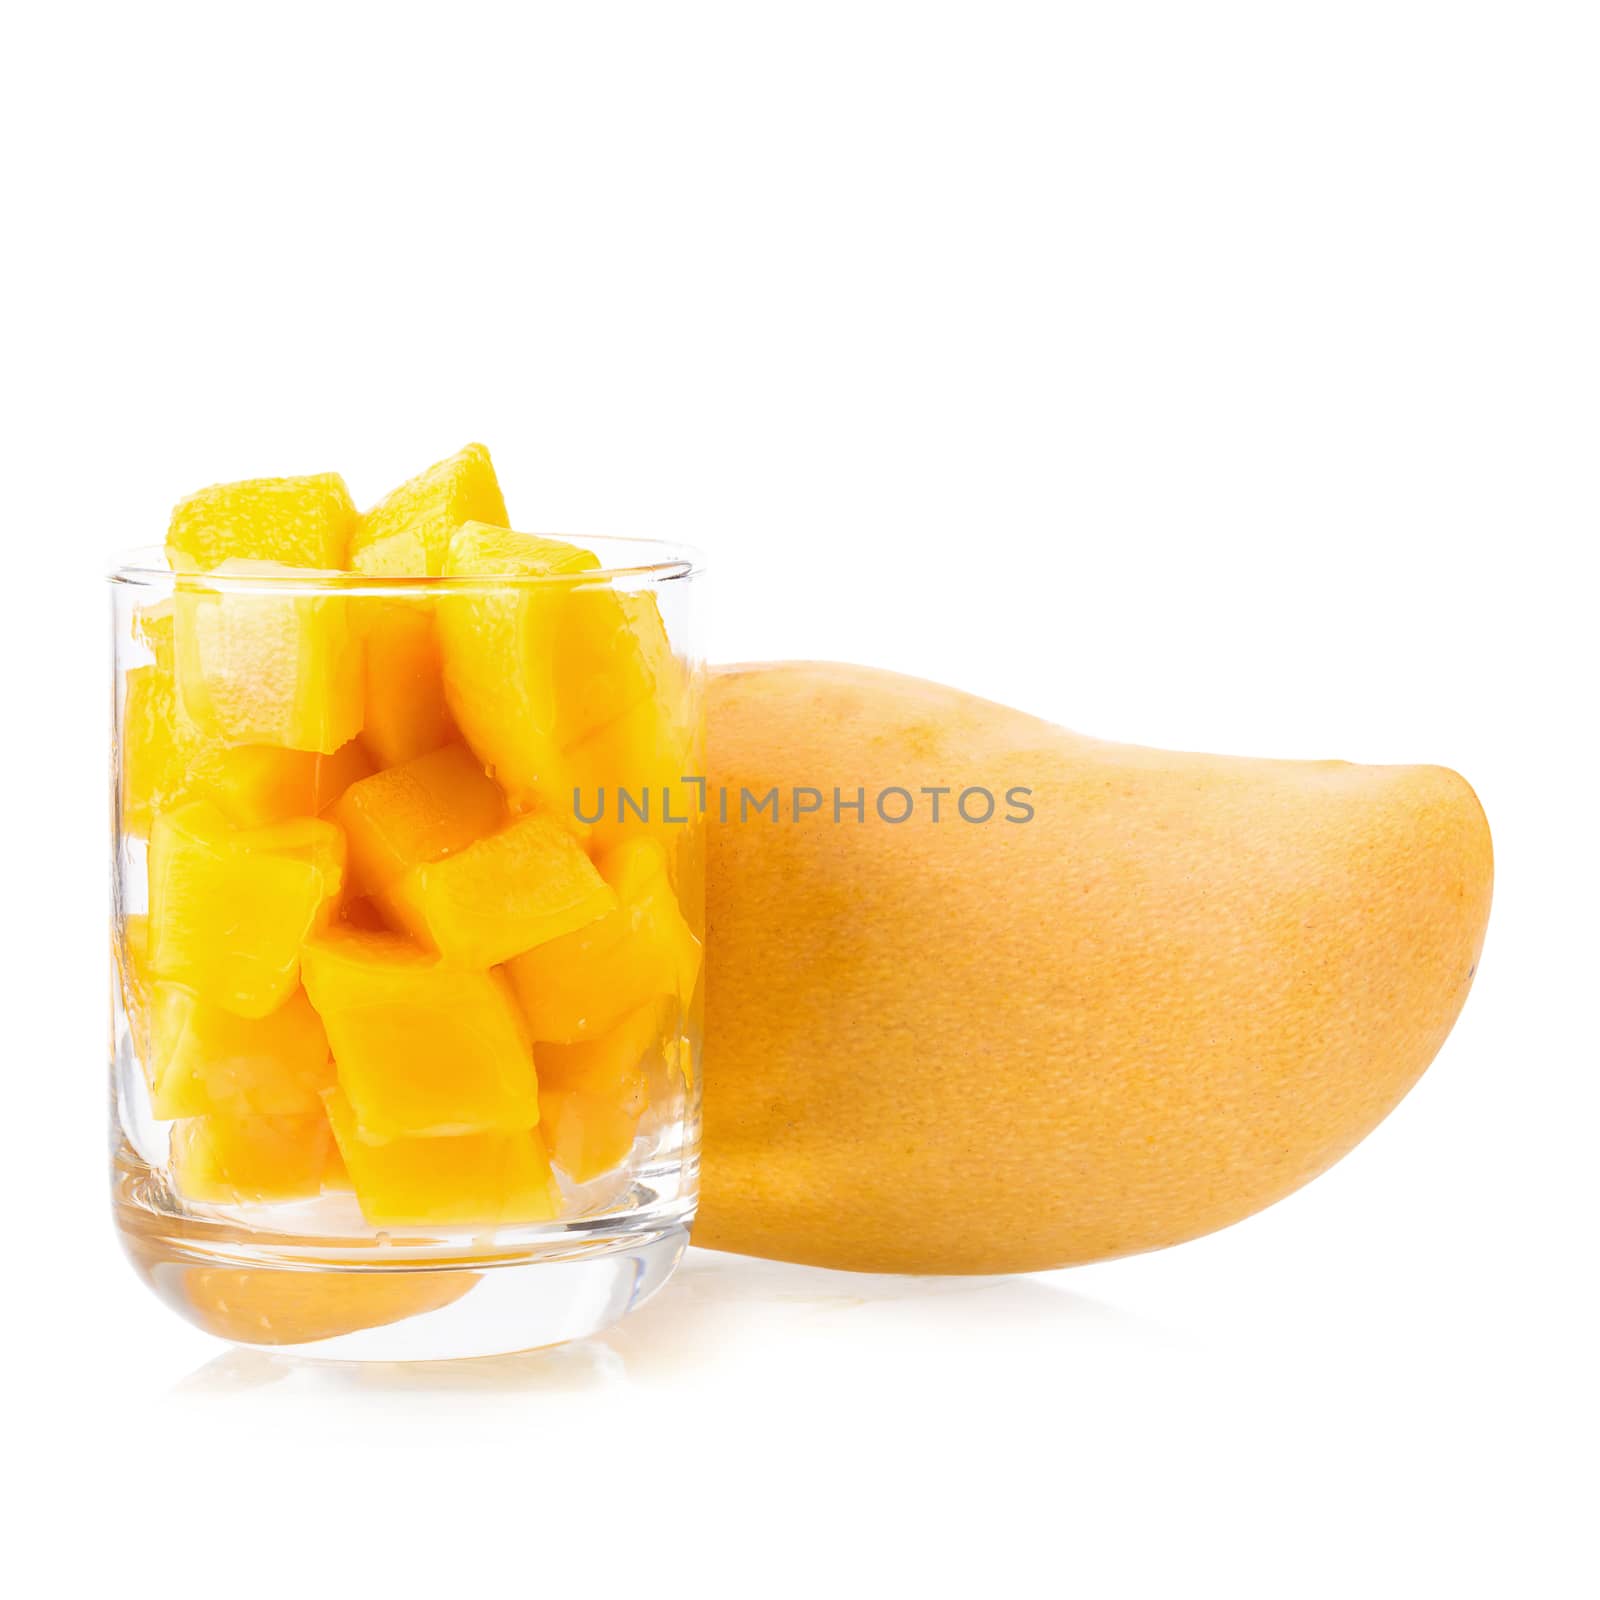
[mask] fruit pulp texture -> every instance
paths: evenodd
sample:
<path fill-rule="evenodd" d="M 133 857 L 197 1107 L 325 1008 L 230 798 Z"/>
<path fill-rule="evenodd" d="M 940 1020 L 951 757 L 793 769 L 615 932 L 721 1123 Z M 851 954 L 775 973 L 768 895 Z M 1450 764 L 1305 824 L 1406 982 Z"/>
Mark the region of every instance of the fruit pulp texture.
<path fill-rule="evenodd" d="M 135 615 L 135 636 L 149 658 L 126 673 L 119 748 L 121 829 L 148 842 L 149 910 L 113 930 L 118 993 L 157 1117 L 172 1122 L 170 1178 L 187 1201 L 246 1206 L 351 1190 L 372 1227 L 495 1227 L 557 1218 L 563 1203 L 558 1173 L 581 1185 L 627 1162 L 648 1097 L 651 1061 L 680 1059 L 679 1020 L 700 977 L 700 946 L 681 912 L 673 874 L 679 835 L 660 814 L 581 821 L 571 785 L 661 787 L 697 770 L 686 669 L 673 652 L 653 597 L 582 582 L 596 558 L 562 541 L 510 532 L 488 452 L 471 445 L 358 516 L 337 476 L 257 481 L 206 489 L 177 508 L 169 537 L 175 597 Z M 417 595 L 391 584 L 375 595 L 317 579 L 340 569 L 384 579 L 478 579 Z"/>

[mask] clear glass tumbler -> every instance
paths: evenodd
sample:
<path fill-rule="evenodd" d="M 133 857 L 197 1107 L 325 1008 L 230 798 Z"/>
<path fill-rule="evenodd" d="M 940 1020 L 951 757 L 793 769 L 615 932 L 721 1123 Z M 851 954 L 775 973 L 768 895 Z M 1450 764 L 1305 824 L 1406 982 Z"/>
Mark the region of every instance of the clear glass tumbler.
<path fill-rule="evenodd" d="M 138 552 L 111 572 L 115 647 L 112 1107 L 115 1222 L 135 1268 L 171 1307 L 217 1336 L 345 1359 L 429 1359 L 509 1352 L 589 1335 L 657 1291 L 682 1256 L 697 1197 L 703 908 L 703 668 L 695 637 L 696 555 L 647 541 L 529 537 L 467 576 L 384 579 L 247 562 L 176 573 L 160 551 Z"/>

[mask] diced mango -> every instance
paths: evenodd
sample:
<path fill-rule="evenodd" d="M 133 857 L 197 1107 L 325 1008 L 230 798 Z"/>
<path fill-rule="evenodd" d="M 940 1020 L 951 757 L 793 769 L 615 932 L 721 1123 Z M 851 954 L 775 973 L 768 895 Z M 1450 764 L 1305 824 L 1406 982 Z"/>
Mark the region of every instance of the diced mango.
<path fill-rule="evenodd" d="M 212 486 L 185 499 L 173 510 L 166 546 L 176 568 L 206 571 L 230 559 L 276 562 L 298 567 L 333 569 L 343 568 L 357 513 L 341 476 L 332 473 L 301 477 L 249 480 Z"/>
<path fill-rule="evenodd" d="M 612 1102 L 575 1091 L 541 1089 L 541 1128 L 552 1160 L 574 1181 L 582 1184 L 620 1165 L 630 1155 L 641 1115 L 625 1111 Z"/>
<path fill-rule="evenodd" d="M 568 543 L 470 522 L 452 535 L 443 567 L 444 576 L 492 580 L 482 591 L 465 588 L 440 597 L 437 603 L 446 692 L 452 714 L 463 735 L 516 805 L 531 805 L 536 799 L 563 816 L 570 810 L 570 794 L 560 758 L 560 704 L 566 689 L 557 679 L 556 633 L 572 594 L 572 582 L 600 565 L 593 555 Z"/>
<path fill-rule="evenodd" d="M 440 575 L 451 536 L 463 523 L 472 522 L 504 527 L 507 520 L 505 505 L 488 451 L 482 444 L 471 444 L 398 487 L 361 517 L 350 542 L 349 567 L 374 576 L 423 577 Z"/>
<path fill-rule="evenodd" d="M 137 1060 L 143 1065 L 149 1062 L 149 1033 L 152 985 L 149 968 L 149 939 L 148 916 L 141 914 L 132 914 L 123 918 L 120 927 L 114 922 L 112 928 L 113 958 L 122 1006 Z"/>
<path fill-rule="evenodd" d="M 344 876 L 344 840 L 338 828 L 320 819 L 298 819 L 259 829 L 233 829 L 211 801 L 195 801 L 154 821 L 149 848 L 150 968 L 156 977 L 187 985 L 203 998 L 242 1017 L 264 1017 L 287 1001 L 297 985 L 302 941 L 331 919 Z"/>
<path fill-rule="evenodd" d="M 498 965 L 519 952 L 593 922 L 616 906 L 616 897 L 570 834 L 548 817 L 530 813 L 444 859 L 415 866 L 374 897 L 385 915 L 450 964 L 480 969 Z"/>
<path fill-rule="evenodd" d="M 591 826 L 591 842 L 601 850 L 633 836 L 655 836 L 671 855 L 691 831 L 701 825 L 701 785 L 686 781 L 704 773 L 704 760 L 689 695 L 680 701 L 645 699 L 563 752 L 564 767 L 575 789 L 566 802 Z"/>
<path fill-rule="evenodd" d="M 369 599 L 360 600 L 366 664 L 363 741 L 383 767 L 399 765 L 445 745 L 458 737 L 445 695 L 441 653 L 432 598 L 415 597 L 407 600 Z"/>
<path fill-rule="evenodd" d="M 442 859 L 497 828 L 506 816 L 501 792 L 464 745 L 453 744 L 350 785 L 329 814 L 344 829 L 349 843 L 352 892 L 367 896 L 385 887 L 416 865 Z"/>
<path fill-rule="evenodd" d="M 374 1226 L 493 1226 L 551 1219 L 559 1213 L 561 1198 L 541 1136 L 535 1129 L 373 1142 L 367 1138 L 346 1095 L 335 1089 L 327 1095 L 328 1113 L 345 1166 L 365 1218 Z"/>
<path fill-rule="evenodd" d="M 334 1082 L 328 1042 L 320 1020 L 301 988 L 279 1009 L 260 1019 L 245 1019 L 208 1003 L 181 985 L 163 982 L 155 987 L 150 1024 L 150 1061 L 153 1084 L 152 1108 L 155 1116 L 165 1119 L 196 1117 L 218 1112 L 238 1117 L 250 1115 L 287 1116 L 316 1113 L 321 1109 L 320 1093 Z"/>
<path fill-rule="evenodd" d="M 196 762 L 190 780 L 191 793 L 214 801 L 235 827 L 264 827 L 290 818 L 318 816 L 332 805 L 349 785 L 373 774 L 374 765 L 360 741 L 354 739 L 330 755 L 266 745 L 245 745 L 211 750 Z"/>
<path fill-rule="evenodd" d="M 505 964 L 536 1041 L 569 1043 L 597 1036 L 613 1028 L 625 1014 L 659 996 L 675 995 L 686 1005 L 695 985 L 700 963 L 700 946 L 681 914 L 667 874 L 665 853 L 654 839 L 640 838 L 626 841 L 598 857 L 597 869 L 618 895 L 618 908 L 587 926 L 516 955 Z"/>
<path fill-rule="evenodd" d="M 647 1077 L 645 1061 L 648 1052 L 660 1041 L 661 1006 L 652 1003 L 637 1008 L 604 1034 L 572 1045 L 540 1044 L 536 1052 L 541 1092 L 547 1088 L 577 1091 L 613 1103 L 634 1114 L 642 1110 L 647 1100 Z"/>
<path fill-rule="evenodd" d="M 152 650 L 154 662 L 130 668 L 127 672 L 118 752 L 121 772 L 120 825 L 124 834 L 146 838 L 154 815 L 179 803 L 187 792 L 192 769 L 208 748 L 204 738 L 182 709 L 176 680 L 173 604 L 169 601 L 135 616 L 134 634 Z"/>
<path fill-rule="evenodd" d="M 305 579 L 316 575 L 269 563 L 229 560 L 204 577 L 181 577 L 176 595 L 176 661 L 183 712 L 205 736 L 227 744 L 254 743 L 332 754 L 361 732 L 364 681 L 362 644 L 352 624 L 348 599 L 341 594 L 272 586 L 288 578 Z M 206 587 L 209 577 L 257 581 L 262 587 Z"/>
<path fill-rule="evenodd" d="M 337 1064 L 338 1082 L 369 1139 L 488 1131 L 513 1132 L 533 1127 L 539 1116 L 531 1044 L 507 980 L 500 974 L 447 968 L 400 936 L 340 927 L 308 941 L 302 954 L 305 987 L 325 1026 Z"/>
<path fill-rule="evenodd" d="M 652 594 L 597 587 L 570 591 L 560 612 L 555 642 L 555 678 L 559 691 L 558 722 L 559 743 L 565 749 L 647 700 L 674 703 L 682 694 L 686 668 L 674 655 L 656 599 Z"/>
<path fill-rule="evenodd" d="M 178 1191 L 189 1200 L 229 1204 L 290 1200 L 318 1195 L 332 1138 L 326 1115 L 320 1109 L 314 1114 L 279 1117 L 208 1115 L 174 1123 L 171 1142 L 171 1168 Z"/>

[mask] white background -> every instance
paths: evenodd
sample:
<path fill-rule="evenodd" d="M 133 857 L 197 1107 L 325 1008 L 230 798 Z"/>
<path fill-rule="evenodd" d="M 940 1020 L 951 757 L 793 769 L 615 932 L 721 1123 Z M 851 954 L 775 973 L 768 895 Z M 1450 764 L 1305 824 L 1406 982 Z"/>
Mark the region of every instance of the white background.
<path fill-rule="evenodd" d="M 1588 4 L 819 5 L 295 5 L 35 5 L 9 13 L 0 58 L 4 162 L 5 894 L 9 1191 L 1 1336 L 10 1567 L 43 1563 L 21 1594 L 80 1579 L 138 1595 L 937 1593 L 1560 1596 L 1595 1593 L 1596 890 L 1594 635 L 1600 354 L 1596 9 Z M 1497 900 L 1476 991 L 1436 1065 L 1394 1117 L 1336 1170 L 1263 1216 L 1169 1253 L 1025 1279 L 919 1281 L 824 1274 L 699 1253 L 663 1298 L 611 1335 L 564 1351 L 441 1370 L 310 1369 L 208 1343 L 151 1299 L 117 1258 L 103 1179 L 106 628 L 101 572 L 116 549 L 159 540 L 175 497 L 217 478 L 340 468 L 362 501 L 472 437 L 491 444 L 520 525 L 691 539 L 712 556 L 713 658 L 842 657 L 939 677 L 1104 737 L 1257 754 L 1446 762 L 1475 783 L 1496 832 Z"/>

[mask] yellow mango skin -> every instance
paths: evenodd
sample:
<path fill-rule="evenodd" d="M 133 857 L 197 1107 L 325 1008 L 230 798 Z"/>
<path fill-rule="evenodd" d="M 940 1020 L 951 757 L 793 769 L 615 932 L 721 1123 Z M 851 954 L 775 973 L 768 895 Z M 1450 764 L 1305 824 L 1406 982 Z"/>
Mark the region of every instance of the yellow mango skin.
<path fill-rule="evenodd" d="M 1434 1057 L 1462 1006 L 1478 961 L 1490 906 L 1493 852 L 1483 812 L 1465 781 L 1441 767 L 1367 767 L 1182 754 L 1103 743 L 941 686 L 859 667 L 798 662 L 720 669 L 710 683 L 709 769 L 737 803 L 739 788 L 866 786 L 869 820 L 733 821 L 709 825 L 704 1138 L 697 1244 L 839 1268 L 912 1273 L 990 1273 L 1050 1268 L 1168 1246 L 1230 1224 L 1288 1194 L 1343 1156 L 1392 1109 Z M 929 818 L 924 796 L 914 819 L 894 826 L 873 819 L 872 795 L 886 786 L 986 785 L 1000 802 L 995 822 Z M 1032 822 L 1003 823 L 1011 786 L 1031 787 Z"/>
<path fill-rule="evenodd" d="M 369 896 L 384 889 L 417 864 L 439 860 L 499 827 L 505 819 L 505 805 L 500 791 L 464 745 L 455 744 L 378 773 L 347 788 L 330 811 L 330 818 L 344 830 L 349 846 L 351 889 L 356 896 Z"/>
<path fill-rule="evenodd" d="M 349 1179 L 366 1220 L 373 1226 L 460 1226 L 489 1227 L 553 1219 L 560 1211 L 561 1198 L 541 1136 L 536 1130 L 373 1142 L 366 1138 L 346 1097 L 336 1089 L 326 1095 L 327 1110 Z"/>
<path fill-rule="evenodd" d="M 404 577 L 440 576 L 451 536 L 464 522 L 504 527 L 507 522 L 506 507 L 487 448 L 475 442 L 399 486 L 360 518 L 350 542 L 348 565 L 356 571 L 375 576 Z"/>
<path fill-rule="evenodd" d="M 291 566 L 331 569 L 343 568 L 358 515 L 341 476 L 329 473 L 309 476 L 239 481 L 212 486 L 186 498 L 172 512 L 166 548 L 176 570 L 207 571 L 230 559 L 275 562 Z"/>
<path fill-rule="evenodd" d="M 520 1132 L 539 1120 L 531 1041 L 507 980 L 499 973 L 449 969 L 399 936 L 336 927 L 307 942 L 301 961 L 307 993 L 325 1026 L 337 1065 L 338 1082 L 366 1136 L 374 1140 L 482 1132 Z"/>
<path fill-rule="evenodd" d="M 154 986 L 149 1027 L 153 1115 L 166 1120 L 212 1114 L 290 1116 L 319 1113 L 321 1092 L 334 1082 L 326 1031 L 300 988 L 277 1010 L 260 1019 L 244 1019 L 208 1003 L 181 985 L 162 983 Z"/>
<path fill-rule="evenodd" d="M 480 970 L 499 965 L 515 954 L 589 924 L 615 907 L 617 898 L 572 837 L 551 818 L 530 813 L 439 861 L 418 865 L 374 896 L 387 918 L 451 964 Z"/>
<path fill-rule="evenodd" d="M 344 837 L 330 822 L 302 818 L 259 829 L 232 829 L 216 805 L 197 800 L 155 820 L 149 846 L 149 967 L 155 977 L 184 985 L 212 1003 L 245 1018 L 263 1018 L 287 1001 L 297 986 L 302 942 L 331 919 L 344 881 Z"/>
<path fill-rule="evenodd" d="M 631 1010 L 659 996 L 675 995 L 685 1006 L 693 991 L 700 964 L 700 945 L 682 916 L 668 876 L 665 853 L 653 839 L 632 839 L 598 857 L 596 867 L 618 897 L 617 909 L 575 931 L 517 955 L 505 964 L 535 1040 L 570 1044 L 606 1033 Z"/>

